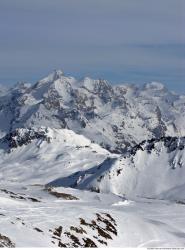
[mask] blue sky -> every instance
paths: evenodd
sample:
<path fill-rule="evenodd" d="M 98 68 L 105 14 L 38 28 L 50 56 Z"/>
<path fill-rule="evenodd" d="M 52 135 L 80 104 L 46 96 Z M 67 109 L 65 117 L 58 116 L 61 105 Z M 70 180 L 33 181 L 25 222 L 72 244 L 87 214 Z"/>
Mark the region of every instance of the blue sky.
<path fill-rule="evenodd" d="M 35 82 L 55 69 L 62 69 L 67 74 L 79 77 L 88 76 L 96 78 L 104 78 L 114 83 L 131 83 L 142 84 L 147 82 L 156 81 L 162 82 L 169 88 L 178 92 L 185 92 L 185 33 L 183 28 L 185 21 L 185 0 L 72 0 L 0 0 L 0 83 L 9 85 L 21 81 Z"/>

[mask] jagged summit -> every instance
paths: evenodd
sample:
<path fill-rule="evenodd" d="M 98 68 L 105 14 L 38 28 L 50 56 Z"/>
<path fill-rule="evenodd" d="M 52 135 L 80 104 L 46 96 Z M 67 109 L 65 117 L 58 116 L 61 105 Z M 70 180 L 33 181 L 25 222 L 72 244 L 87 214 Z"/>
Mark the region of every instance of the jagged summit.
<path fill-rule="evenodd" d="M 42 78 L 44 79 L 39 80 L 39 83 L 44 83 L 53 82 L 63 77 L 64 75 L 63 71 L 61 70 L 54 70 L 53 72 L 48 75 L 49 76 Z"/>

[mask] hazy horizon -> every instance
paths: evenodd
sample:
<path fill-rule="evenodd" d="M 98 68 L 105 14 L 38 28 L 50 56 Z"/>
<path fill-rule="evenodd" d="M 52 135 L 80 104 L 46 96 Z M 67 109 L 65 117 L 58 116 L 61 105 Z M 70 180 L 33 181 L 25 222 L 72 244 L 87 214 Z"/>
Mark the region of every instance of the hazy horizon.
<path fill-rule="evenodd" d="M 103 78 L 114 84 L 127 83 L 142 85 L 146 83 L 154 81 L 163 83 L 167 88 L 179 93 L 185 92 L 185 34 L 183 31 L 185 16 L 184 12 L 185 6 L 185 0 L 158 0 L 150 2 L 146 0 L 123 0 L 91 0 L 87 1 L 83 0 L 74 1 L 70 0 L 35 0 L 31 1 L 19 0 L 0 0 L 0 52 L 1 56 L 0 65 L 0 84 L 7 85 L 12 85 L 19 81 L 24 81 L 33 83 L 52 72 L 53 69 L 62 69 L 66 74 L 79 78 L 86 76 L 93 78 Z"/>

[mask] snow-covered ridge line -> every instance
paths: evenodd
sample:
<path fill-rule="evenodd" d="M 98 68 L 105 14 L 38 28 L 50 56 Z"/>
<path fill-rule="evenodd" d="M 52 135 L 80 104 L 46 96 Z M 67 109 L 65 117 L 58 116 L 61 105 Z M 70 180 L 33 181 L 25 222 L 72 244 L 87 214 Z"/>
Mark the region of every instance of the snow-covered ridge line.
<path fill-rule="evenodd" d="M 91 144 L 91 141 L 83 136 L 84 135 L 78 135 L 74 132 L 72 130 L 66 129 L 57 129 L 41 126 L 43 127 L 22 128 L 18 128 L 7 134 L 2 138 L 0 139 L 0 143 L 4 143 L 8 144 L 9 148 L 15 148 L 30 144 L 32 141 L 37 140 L 41 140 L 50 143 L 53 141 L 51 140 L 55 140 L 58 142 L 68 142 L 72 145 L 76 145 L 76 146 L 80 145 L 87 146 Z"/>
<path fill-rule="evenodd" d="M 16 147 L 29 144 L 32 141 L 36 139 L 41 139 L 46 141 L 50 143 L 54 135 L 53 136 L 54 131 L 67 131 L 67 133 L 71 133 L 73 134 L 74 132 L 67 129 L 56 130 L 50 129 L 52 128 L 41 126 L 43 127 L 22 128 L 18 128 L 11 132 L 7 134 L 2 138 L 1 137 L 0 142 L 7 142 L 10 148 L 16 148 Z M 166 136 L 168 137 L 154 138 L 147 140 L 145 140 L 130 148 L 126 153 L 127 156 L 135 154 L 137 150 L 146 150 L 150 153 L 152 149 L 155 149 L 155 145 L 160 142 L 164 144 L 164 146 L 168 148 L 169 152 L 170 152 L 178 148 L 178 149 L 183 150 L 185 146 L 185 137 L 178 137 Z"/>

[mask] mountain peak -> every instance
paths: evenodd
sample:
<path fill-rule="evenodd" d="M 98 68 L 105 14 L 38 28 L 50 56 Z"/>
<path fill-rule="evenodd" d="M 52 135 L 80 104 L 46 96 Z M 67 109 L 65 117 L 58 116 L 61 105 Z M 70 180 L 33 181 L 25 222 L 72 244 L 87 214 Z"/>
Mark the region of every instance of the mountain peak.
<path fill-rule="evenodd" d="M 53 82 L 63 77 L 64 75 L 63 71 L 61 70 L 55 70 L 47 76 L 40 80 L 39 81 L 38 83 L 42 85 L 42 84 L 49 83 Z"/>
<path fill-rule="evenodd" d="M 58 70 L 54 70 L 52 74 L 53 74 L 54 79 L 57 79 L 62 77 L 63 75 L 64 77 L 64 72 L 60 69 Z"/>
<path fill-rule="evenodd" d="M 147 89 L 156 90 L 164 90 L 165 88 L 165 87 L 162 83 L 158 82 L 154 82 L 154 81 L 150 83 L 146 83 L 144 86 L 144 89 L 149 90 Z"/>

